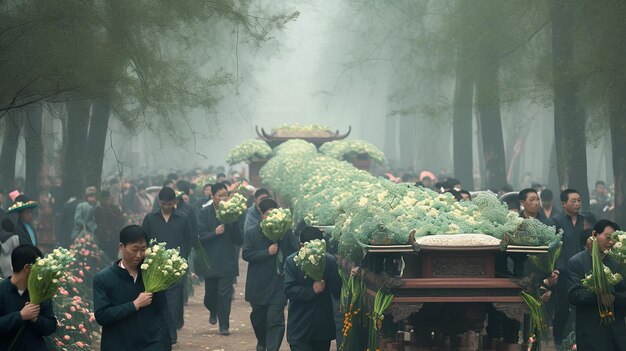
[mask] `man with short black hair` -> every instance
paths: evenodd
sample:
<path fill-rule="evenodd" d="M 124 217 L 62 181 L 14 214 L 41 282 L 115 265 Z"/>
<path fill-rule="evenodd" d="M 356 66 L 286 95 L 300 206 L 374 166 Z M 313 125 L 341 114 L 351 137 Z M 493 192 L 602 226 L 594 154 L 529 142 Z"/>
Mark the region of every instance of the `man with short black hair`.
<path fill-rule="evenodd" d="M 44 336 L 48 336 L 56 330 L 57 322 L 54 315 L 52 301 L 48 300 L 38 305 L 29 303 L 28 281 L 32 265 L 43 255 L 39 249 L 29 244 L 24 244 L 15 248 L 11 254 L 11 261 L 13 269 L 13 275 L 9 278 L 0 282 L 0 350 L 8 350 L 13 341 L 17 340 L 14 350 L 22 351 L 47 350 Z"/>
<path fill-rule="evenodd" d="M 559 216 L 555 218 L 555 223 L 557 227 L 563 230 L 562 247 L 560 255 L 556 263 L 556 268 L 560 273 L 560 277 L 557 283 L 556 292 L 556 301 L 553 331 L 556 345 L 560 345 L 564 336 L 567 325 L 572 324 L 570 320 L 570 305 L 567 298 L 567 282 L 570 281 L 567 262 L 575 255 L 584 249 L 583 243 L 585 242 L 584 233 L 584 217 L 580 214 L 581 202 L 581 197 L 579 192 L 573 189 L 565 189 L 560 196 L 563 207 L 563 211 Z"/>
<path fill-rule="evenodd" d="M 227 188 L 223 183 L 212 184 L 211 190 L 213 197 L 213 204 L 203 208 L 200 212 L 198 220 L 198 237 L 206 253 L 210 263 L 209 271 L 205 274 L 205 290 L 204 305 L 210 311 L 209 324 L 219 324 L 219 330 L 222 335 L 230 335 L 229 326 L 229 320 L 234 289 L 233 284 L 239 272 L 238 265 L 238 256 L 236 246 L 243 243 L 240 227 L 243 220 L 243 214 L 237 223 L 224 224 L 219 221 L 216 214 L 216 210 L 221 202 L 229 200 Z"/>
<path fill-rule="evenodd" d="M 102 326 L 101 350 L 106 351 L 137 350 L 153 351 L 171 350 L 169 333 L 166 323 L 167 305 L 163 292 L 153 293 L 145 292 L 140 266 L 143 261 L 147 247 L 147 234 L 141 226 L 131 225 L 122 229 L 119 235 L 119 249 L 122 257 L 110 266 L 97 273 L 93 281 L 94 307 L 96 321 Z"/>
<path fill-rule="evenodd" d="M 540 208 L 539 196 L 535 190 L 531 188 L 527 188 L 520 191 L 518 195 L 521 207 L 524 209 L 520 212 L 520 216 L 524 218 L 534 218 L 538 220 L 544 224 L 548 226 L 554 226 L 554 222 L 541 213 Z"/>
<path fill-rule="evenodd" d="M 257 340 L 257 351 L 279 351 L 284 334 L 285 326 L 284 309 L 287 303 L 284 290 L 283 257 L 287 257 L 297 250 L 299 246 L 291 228 L 286 232 L 281 242 L 273 242 L 262 234 L 259 223 L 245 231 L 245 238 L 243 248 L 243 259 L 248 262 L 245 299 L 249 302 L 252 308 L 250 318 Z M 261 220 L 266 218 L 268 213 L 273 209 L 278 208 L 278 204 L 273 199 L 265 198 L 257 205 L 262 215 Z"/>
<path fill-rule="evenodd" d="M 609 296 L 600 297 L 582 285 L 582 281 L 592 270 L 592 252 L 588 248 L 569 259 L 567 267 L 569 272 L 568 287 L 569 300 L 576 308 L 576 342 L 578 350 L 596 350 L 601 351 L 624 350 L 626 346 L 626 325 L 624 321 L 626 314 L 626 285 L 623 280 L 610 289 Z M 611 249 L 614 243 L 610 235 L 621 228 L 615 223 L 605 219 L 597 222 L 591 235 L 597 243 L 601 253 Z M 614 306 L 615 320 L 609 323 L 601 320 L 598 310 L 598 302 L 600 298 L 612 300 Z M 603 255 L 602 263 L 615 273 L 620 271 L 620 264 L 607 255 Z"/>
<path fill-rule="evenodd" d="M 289 301 L 287 331 L 287 340 L 292 351 L 326 351 L 330 349 L 330 342 L 336 338 L 336 332 L 333 309 L 332 296 L 339 298 L 341 287 L 341 279 L 338 273 L 338 266 L 335 258 L 331 254 L 326 253 L 326 264 L 323 277 L 319 282 L 305 277 L 304 273 L 295 265 L 294 258 L 297 252 L 287 258 L 285 264 L 284 278 L 285 294 Z M 309 241 L 317 239 L 323 240 L 323 235 L 319 229 L 311 227 L 305 227 L 300 234 L 300 242 L 303 244 Z"/>
<path fill-rule="evenodd" d="M 181 257 L 188 258 L 191 249 L 192 239 L 192 232 L 191 223 L 187 215 L 174 207 L 176 196 L 174 190 L 168 187 L 163 187 L 159 193 L 159 201 L 160 209 L 155 212 L 148 214 L 144 219 L 142 225 L 147 234 L 149 239 L 154 239 L 158 242 L 165 242 L 168 249 L 179 248 Z M 166 292 L 167 302 L 171 318 L 169 321 L 170 335 L 173 344 L 177 342 L 177 329 L 183 328 L 184 322 L 184 294 L 182 281 L 170 287 Z"/>
<path fill-rule="evenodd" d="M 254 194 L 254 204 L 247 209 L 245 216 L 244 233 L 258 224 L 261 220 L 261 213 L 259 209 L 259 204 L 262 200 L 270 197 L 270 194 L 268 190 L 264 188 L 259 188 L 261 189 L 256 190 Z M 245 241 L 245 234 L 244 239 Z"/>
<path fill-rule="evenodd" d="M 541 206 L 541 211 L 545 217 L 549 218 L 553 220 L 560 214 L 560 211 L 553 206 L 553 192 L 549 189 L 543 189 L 540 194 Z"/>

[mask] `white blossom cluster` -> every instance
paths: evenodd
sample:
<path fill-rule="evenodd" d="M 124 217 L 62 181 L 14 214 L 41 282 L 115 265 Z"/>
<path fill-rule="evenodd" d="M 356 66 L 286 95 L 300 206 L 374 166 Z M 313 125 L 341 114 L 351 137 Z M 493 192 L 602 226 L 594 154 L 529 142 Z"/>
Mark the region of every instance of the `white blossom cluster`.
<path fill-rule="evenodd" d="M 248 162 L 252 160 L 259 159 L 266 159 L 271 156 L 272 150 L 268 144 L 265 141 L 254 139 L 250 140 L 247 140 L 239 144 L 232 149 L 230 151 L 227 156 L 226 161 L 229 165 L 232 165 L 243 162 Z"/>
<path fill-rule="evenodd" d="M 38 258 L 31 268 L 28 283 L 30 302 L 34 304 L 39 304 L 51 298 L 56 294 L 57 290 L 61 284 L 61 279 L 67 270 L 68 265 L 74 260 L 71 253 L 65 248 L 59 247 L 47 255 L 43 258 Z"/>
<path fill-rule="evenodd" d="M 166 249 L 166 243 L 157 243 L 151 242 L 152 246 L 146 249 L 146 255 L 143 262 L 140 267 L 142 271 L 142 275 L 145 291 L 154 293 L 165 290 L 180 280 L 186 272 L 188 268 L 188 264 L 185 258 L 181 257 L 179 249 Z"/>

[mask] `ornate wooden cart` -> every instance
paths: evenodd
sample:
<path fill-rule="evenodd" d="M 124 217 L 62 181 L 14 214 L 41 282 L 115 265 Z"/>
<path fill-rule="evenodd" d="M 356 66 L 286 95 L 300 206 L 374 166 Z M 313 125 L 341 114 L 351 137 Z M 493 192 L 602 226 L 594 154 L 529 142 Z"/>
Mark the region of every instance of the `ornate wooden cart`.
<path fill-rule="evenodd" d="M 383 338 L 381 350 L 481 350 L 480 336 L 485 330 L 485 319 L 488 309 L 494 308 L 510 318 L 523 322 L 526 307 L 519 295 L 523 288 L 530 284 L 529 280 L 500 277 L 496 272 L 496 256 L 511 254 L 515 255 L 547 252 L 547 247 L 529 247 L 509 246 L 503 252 L 498 244 L 480 245 L 455 245 L 453 240 L 447 245 L 420 245 L 419 241 L 409 245 L 377 246 L 364 246 L 365 258 L 361 273 L 367 287 L 367 293 L 370 301 L 382 286 L 386 286 L 395 297 L 386 313 L 396 322 L 403 321 L 407 332 L 397 340 L 395 335 Z M 340 263 L 345 271 L 349 273 L 352 263 L 339 258 Z M 453 238 L 462 238 L 461 234 L 445 236 Z"/>

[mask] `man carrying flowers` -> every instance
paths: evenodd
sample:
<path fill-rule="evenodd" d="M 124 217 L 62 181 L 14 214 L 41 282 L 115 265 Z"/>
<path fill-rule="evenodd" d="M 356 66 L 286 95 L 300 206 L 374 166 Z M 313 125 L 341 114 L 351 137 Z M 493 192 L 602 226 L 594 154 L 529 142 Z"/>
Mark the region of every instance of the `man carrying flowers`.
<path fill-rule="evenodd" d="M 39 249 L 29 244 L 23 244 L 14 249 L 11 255 L 13 274 L 10 278 L 0 282 L 0 350 L 8 350 L 12 344 L 14 350 L 34 351 L 47 350 L 45 344 L 44 337 L 53 333 L 56 329 L 57 322 L 55 318 L 51 299 L 39 304 L 31 304 L 28 288 L 28 282 L 32 265 L 43 255 Z"/>
<path fill-rule="evenodd" d="M 238 257 L 236 245 L 242 245 L 241 226 L 244 215 L 237 218 L 229 216 L 230 223 L 223 223 L 218 217 L 216 211 L 220 210 L 220 204 L 228 200 L 227 186 L 221 183 L 211 185 L 211 191 L 213 195 L 213 201 L 212 205 L 205 207 L 200 211 L 198 221 L 198 236 L 210 263 L 210 268 L 205 277 L 205 291 L 204 304 L 210 313 L 209 324 L 217 324 L 219 319 L 219 330 L 222 335 L 229 335 L 229 321 L 232 299 L 234 291 L 233 285 L 238 272 Z"/>
<path fill-rule="evenodd" d="M 341 279 L 338 273 L 338 268 L 336 260 L 332 255 L 325 253 L 320 258 L 324 261 L 319 261 L 317 255 L 308 255 L 299 251 L 289 256 L 285 262 L 284 277 L 285 295 L 289 301 L 287 329 L 287 340 L 292 351 L 319 351 L 330 350 L 330 341 L 336 338 L 336 329 L 331 295 L 338 299 L 340 294 L 341 286 Z M 304 244 L 315 241 L 319 243 L 324 243 L 322 234 L 320 230 L 312 227 L 305 227 L 300 234 L 300 242 Z M 311 262 L 310 268 L 325 266 L 321 272 L 312 272 L 316 270 L 303 270 L 296 262 L 296 256 L 300 256 Z M 320 273 L 319 277 L 311 278 L 311 274 L 316 275 Z M 300 250 L 306 249 L 305 245 Z"/>
<path fill-rule="evenodd" d="M 131 225 L 121 229 L 119 248 L 122 258 L 95 275 L 93 286 L 95 317 L 97 321 L 102 327 L 101 350 L 106 351 L 136 350 L 149 351 L 171 350 L 171 342 L 166 322 L 167 306 L 164 293 L 146 293 L 144 287 L 140 266 L 144 259 L 147 246 L 147 234 L 141 226 Z"/>
<path fill-rule="evenodd" d="M 285 331 L 285 324 L 284 309 L 287 303 L 284 292 L 283 261 L 279 256 L 286 257 L 297 251 L 299 244 L 290 228 L 278 230 L 283 233 L 270 238 L 263 232 L 261 227 L 273 210 L 278 209 L 278 205 L 275 200 L 266 197 L 256 205 L 261 213 L 261 221 L 246 230 L 243 248 L 243 259 L 249 263 L 247 273 L 245 298 L 250 304 L 252 308 L 250 318 L 257 340 L 257 351 L 279 351 Z M 286 220 L 291 221 L 291 216 Z"/>
<path fill-rule="evenodd" d="M 144 219 L 142 226 L 147 234 L 149 240 L 154 239 L 158 242 L 165 242 L 167 249 L 180 248 L 180 254 L 183 258 L 187 259 L 191 249 L 192 237 L 192 226 L 188 216 L 182 211 L 175 208 L 176 194 L 172 188 L 168 187 L 163 187 L 159 193 L 159 208 L 154 212 L 147 215 Z M 177 342 L 177 329 L 183 328 L 184 322 L 184 296 L 183 283 L 179 282 L 171 287 L 166 291 L 167 303 L 170 313 L 170 317 L 168 321 L 170 336 L 173 344 Z"/>
<path fill-rule="evenodd" d="M 577 349 L 586 351 L 593 350 L 603 351 L 626 350 L 626 325 L 624 321 L 626 314 L 626 285 L 623 280 L 613 286 L 609 286 L 609 292 L 604 296 L 599 296 L 583 285 L 583 280 L 592 273 L 593 258 L 591 250 L 587 249 L 571 257 L 567 267 L 569 272 L 568 281 L 569 300 L 576 308 L 576 333 Z M 601 220 L 593 227 L 592 236 L 597 243 L 603 264 L 614 273 L 620 272 L 620 265 L 606 254 L 613 246 L 614 242 L 610 235 L 620 227 L 609 220 Z M 600 315 L 598 306 L 601 301 L 612 302 L 614 309 L 614 320 L 610 322 Z"/>

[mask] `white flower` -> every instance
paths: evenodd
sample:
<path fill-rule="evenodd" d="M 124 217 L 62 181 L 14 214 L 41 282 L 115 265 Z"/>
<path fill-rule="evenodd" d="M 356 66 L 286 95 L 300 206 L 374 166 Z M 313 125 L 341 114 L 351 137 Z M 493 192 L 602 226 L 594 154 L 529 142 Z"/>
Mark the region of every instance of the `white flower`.
<path fill-rule="evenodd" d="M 142 264 L 140 268 L 143 270 L 147 270 L 149 267 L 150 266 L 146 263 Z"/>
<path fill-rule="evenodd" d="M 614 245 L 615 248 L 619 249 L 623 246 L 622 242 L 616 242 Z"/>
<path fill-rule="evenodd" d="M 160 248 L 160 246 L 156 245 L 153 247 L 153 251 L 156 252 L 158 252 Z"/>

